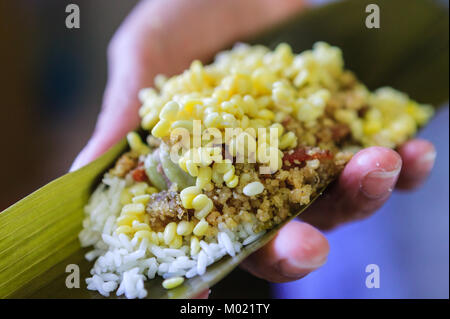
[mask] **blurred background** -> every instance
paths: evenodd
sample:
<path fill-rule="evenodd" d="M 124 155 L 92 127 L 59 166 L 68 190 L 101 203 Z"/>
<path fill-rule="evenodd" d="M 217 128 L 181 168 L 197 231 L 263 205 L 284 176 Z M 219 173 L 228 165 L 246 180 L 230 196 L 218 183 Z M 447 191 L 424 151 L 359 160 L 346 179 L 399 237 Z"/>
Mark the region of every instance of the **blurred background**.
<path fill-rule="evenodd" d="M 39 1 L 25 0 L 8 1 L 0 0 L 0 61 L 1 67 L 0 150 L 0 211 L 52 180 L 66 173 L 73 159 L 85 144 L 92 132 L 101 103 L 106 79 L 106 48 L 113 33 L 137 1 L 103 0 L 80 0 L 76 1 L 54 0 Z M 327 234 L 331 248 L 329 260 L 325 266 L 302 280 L 287 284 L 271 285 L 237 270 L 227 279 L 213 289 L 212 298 L 228 297 L 331 298 L 449 298 L 449 142 L 449 121 L 448 106 L 444 106 L 429 126 L 419 134 L 436 145 L 438 155 L 434 172 L 423 187 L 415 192 L 395 193 L 389 203 L 370 219 L 349 225 Z M 365 266 L 374 263 L 381 268 L 381 288 L 368 290 L 365 285 Z M 66 6 L 70 3 L 78 3 L 81 13 L 81 29 L 69 29 L 65 28 Z M 328 1 L 315 1 L 318 6 Z M 239 289 L 235 288 L 239 281 Z"/>

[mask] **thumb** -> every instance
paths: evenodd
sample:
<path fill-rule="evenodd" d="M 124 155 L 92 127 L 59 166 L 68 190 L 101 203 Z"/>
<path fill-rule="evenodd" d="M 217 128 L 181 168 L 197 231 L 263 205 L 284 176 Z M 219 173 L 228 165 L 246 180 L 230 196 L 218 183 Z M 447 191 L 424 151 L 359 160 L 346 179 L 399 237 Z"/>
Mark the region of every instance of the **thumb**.
<path fill-rule="evenodd" d="M 70 171 L 76 170 L 86 165 L 100 156 L 124 137 L 130 131 L 136 129 L 139 123 L 138 111 L 140 104 L 137 97 L 140 86 L 130 87 L 126 89 L 122 86 L 119 88 L 115 88 L 119 85 L 108 85 L 105 91 L 104 103 L 98 118 L 95 130 L 92 136 L 87 144 L 78 155 L 71 166 Z"/>

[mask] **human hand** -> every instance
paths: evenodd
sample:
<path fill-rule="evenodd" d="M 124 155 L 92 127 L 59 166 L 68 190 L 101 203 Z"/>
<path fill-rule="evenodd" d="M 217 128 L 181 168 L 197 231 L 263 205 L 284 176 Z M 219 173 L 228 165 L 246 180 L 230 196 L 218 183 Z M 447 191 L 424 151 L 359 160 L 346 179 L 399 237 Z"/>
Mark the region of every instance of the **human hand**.
<path fill-rule="evenodd" d="M 408 190 L 418 187 L 428 176 L 434 164 L 436 153 L 434 146 L 429 142 L 422 139 L 414 139 L 407 142 L 396 151 L 381 147 L 372 147 L 362 150 L 355 155 L 345 167 L 337 181 L 327 189 L 327 192 L 304 212 L 300 216 L 303 221 L 292 221 L 282 228 L 271 242 L 256 252 L 243 263 L 243 267 L 256 276 L 275 282 L 285 282 L 299 279 L 323 265 L 326 261 L 329 249 L 328 242 L 321 232 L 312 225 L 322 230 L 329 230 L 343 223 L 354 221 L 367 218 L 382 206 L 389 198 L 394 188 Z"/>
<path fill-rule="evenodd" d="M 247 37 L 286 18 L 302 9 L 305 3 L 297 0 L 247 0 L 211 1 L 207 0 L 173 1 L 154 0 L 141 2 L 126 19 L 112 40 L 108 50 L 108 79 L 102 109 L 92 138 L 74 162 L 71 170 L 77 169 L 98 157 L 139 124 L 138 110 L 140 106 L 137 96 L 141 88 L 152 86 L 155 75 L 159 73 L 170 75 L 181 72 L 195 59 L 205 60 L 212 57 L 214 53 L 236 41 Z M 396 152 L 387 148 L 374 147 L 359 151 L 347 165 L 338 180 L 329 190 L 326 195 L 315 203 L 302 215 L 302 219 L 310 224 L 298 221 L 291 222 L 280 230 L 275 239 L 247 259 L 242 266 L 254 275 L 275 282 L 284 282 L 299 279 L 324 264 L 327 258 L 329 248 L 327 240 L 315 226 L 321 229 L 330 229 L 342 223 L 367 217 L 383 205 L 397 183 L 397 188 L 408 189 L 417 186 L 427 177 L 434 163 L 435 153 L 433 145 L 423 140 L 410 140 Z M 208 296 L 206 291 L 202 296 Z"/>

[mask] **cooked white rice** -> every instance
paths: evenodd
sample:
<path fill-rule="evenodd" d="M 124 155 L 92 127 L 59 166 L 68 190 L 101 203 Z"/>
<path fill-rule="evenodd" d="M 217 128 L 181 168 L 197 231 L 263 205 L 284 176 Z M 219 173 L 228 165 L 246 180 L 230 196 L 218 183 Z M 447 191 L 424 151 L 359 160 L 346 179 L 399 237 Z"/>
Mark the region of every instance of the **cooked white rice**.
<path fill-rule="evenodd" d="M 92 276 L 86 279 L 88 290 L 95 290 L 107 298 L 114 290 L 117 296 L 124 295 L 127 299 L 147 297 L 147 291 L 144 287 L 145 280 L 154 278 L 157 274 L 165 279 L 179 276 L 189 278 L 204 274 L 207 267 L 226 255 L 234 256 L 239 253 L 243 245 L 247 245 L 259 238 L 264 232 L 255 234 L 252 229 L 251 224 L 238 225 L 234 231 L 230 231 L 220 224 L 217 236 L 207 237 L 200 241 L 200 252 L 191 256 L 188 242 L 184 242 L 181 248 L 177 249 L 161 247 L 150 243 L 146 238 L 138 241 L 135 237 L 131 240 L 126 234 L 114 234 L 113 230 L 117 227 L 116 222 L 121 210 L 120 196 L 126 184 L 125 180 L 106 174 L 101 185 L 96 189 L 85 209 L 86 217 L 83 223 L 83 229 L 79 235 L 82 247 L 93 246 L 92 250 L 85 255 L 87 260 L 96 262 L 90 272 Z"/>

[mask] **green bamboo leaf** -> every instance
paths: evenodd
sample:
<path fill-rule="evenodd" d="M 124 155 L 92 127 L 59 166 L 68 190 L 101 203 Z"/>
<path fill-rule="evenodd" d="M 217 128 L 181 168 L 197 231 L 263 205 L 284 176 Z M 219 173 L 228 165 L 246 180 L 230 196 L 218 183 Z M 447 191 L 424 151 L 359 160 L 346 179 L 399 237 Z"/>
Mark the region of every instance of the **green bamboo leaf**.
<path fill-rule="evenodd" d="M 325 41 L 342 49 L 347 66 L 371 89 L 385 85 L 389 85 L 406 92 L 419 102 L 439 105 L 448 100 L 449 57 L 448 11 L 432 1 L 410 0 L 400 0 L 366 1 L 353 0 L 334 3 L 307 11 L 288 22 L 250 41 L 272 47 L 281 42 L 288 42 L 296 52 L 311 48 L 315 41 Z M 83 208 L 102 175 L 125 149 L 126 143 L 124 139 L 99 159 L 78 171 L 66 175 L 50 183 L 7 209 L 0 214 L 0 298 L 10 297 L 55 298 L 102 298 L 98 293 L 87 290 L 84 281 L 80 282 L 81 288 L 68 289 L 65 284 L 67 264 L 76 264 L 80 266 L 82 280 L 88 276 L 91 264 L 84 259 L 85 250 L 80 247 L 78 237 L 84 215 Z M 148 298 L 189 298 L 222 279 L 246 257 L 272 239 L 283 223 L 267 233 L 257 241 L 244 248 L 240 254 L 233 258 L 227 256 L 209 267 L 205 275 L 188 280 L 180 287 L 167 291 L 161 287 L 161 278 L 147 281 Z M 381 8 L 381 29 L 367 29 L 364 24 L 366 16 L 365 8 L 367 4 L 376 2 Z M 308 207 L 302 207 L 299 213 Z"/>
<path fill-rule="evenodd" d="M 119 154 L 124 150 L 127 141 L 123 140 L 99 159 L 84 168 L 59 178 L 38 190 L 7 209 L 0 214 L 0 298 L 16 296 L 25 296 L 39 289 L 53 279 L 53 276 L 42 277 L 42 275 L 57 264 L 80 250 L 80 245 L 78 241 L 78 234 L 82 227 L 81 223 L 84 216 L 83 208 L 91 193 L 106 169 L 110 167 Z"/>

